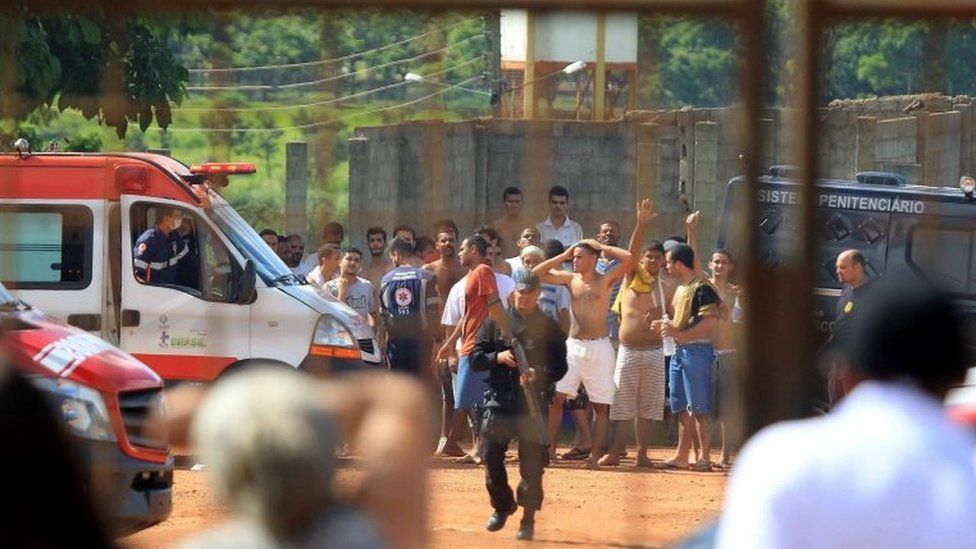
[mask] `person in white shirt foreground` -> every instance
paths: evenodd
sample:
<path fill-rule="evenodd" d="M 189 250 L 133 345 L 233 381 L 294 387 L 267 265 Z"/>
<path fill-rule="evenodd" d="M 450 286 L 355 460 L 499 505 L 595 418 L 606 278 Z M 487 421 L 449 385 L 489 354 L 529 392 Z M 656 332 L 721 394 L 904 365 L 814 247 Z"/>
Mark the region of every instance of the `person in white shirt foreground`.
<path fill-rule="evenodd" d="M 962 380 L 967 367 L 963 319 L 948 297 L 917 280 L 886 284 L 866 302 L 844 352 L 849 360 L 841 376 L 848 394 L 830 413 L 822 417 L 781 423 L 762 430 L 747 443 L 733 469 L 717 534 L 717 547 L 859 547 L 975 547 L 976 539 L 976 469 L 973 464 L 974 438 L 948 419 L 941 403 L 948 389 Z"/>

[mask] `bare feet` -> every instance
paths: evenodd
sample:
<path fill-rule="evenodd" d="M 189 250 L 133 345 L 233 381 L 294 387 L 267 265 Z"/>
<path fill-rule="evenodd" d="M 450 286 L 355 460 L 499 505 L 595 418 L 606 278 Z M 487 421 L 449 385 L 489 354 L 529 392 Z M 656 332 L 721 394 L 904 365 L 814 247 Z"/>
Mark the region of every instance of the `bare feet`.
<path fill-rule="evenodd" d="M 689 466 L 689 462 L 681 462 L 674 459 L 669 460 L 665 461 L 653 465 L 654 468 L 661 469 L 688 469 Z"/>
<path fill-rule="evenodd" d="M 594 470 L 599 469 L 600 465 L 598 461 L 598 460 L 595 459 L 595 456 L 591 456 L 590 458 L 586 460 L 586 468 L 592 470 Z"/>
<path fill-rule="evenodd" d="M 481 465 L 482 461 L 481 457 L 469 453 L 455 459 L 454 462 L 460 464 L 466 464 Z"/>
<path fill-rule="evenodd" d="M 619 454 L 611 452 L 602 456 L 598 461 L 598 465 L 603 466 L 619 466 Z"/>
<path fill-rule="evenodd" d="M 652 462 L 646 455 L 638 454 L 636 464 L 637 467 L 648 468 L 652 468 L 653 466 Z"/>
<path fill-rule="evenodd" d="M 437 451 L 433 453 L 435 456 L 446 457 L 460 457 L 464 455 L 464 451 L 456 442 L 452 441 L 448 442 L 447 437 L 441 439 L 437 446 Z"/>

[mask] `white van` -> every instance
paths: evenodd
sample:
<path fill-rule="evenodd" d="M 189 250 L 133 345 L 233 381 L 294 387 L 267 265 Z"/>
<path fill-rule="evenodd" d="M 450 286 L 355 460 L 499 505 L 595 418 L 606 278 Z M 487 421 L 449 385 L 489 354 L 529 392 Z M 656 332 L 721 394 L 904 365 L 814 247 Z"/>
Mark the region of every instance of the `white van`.
<path fill-rule="evenodd" d="M 201 184 L 206 180 L 225 181 L 228 174 L 255 172 L 253 165 L 236 163 L 195 165 L 192 170 L 176 160 L 160 155 L 131 153 L 63 154 L 0 154 L 0 279 L 14 294 L 52 315 L 95 334 L 139 358 L 166 380 L 211 381 L 224 372 L 256 361 L 281 363 L 317 374 L 381 364 L 380 353 L 370 327 L 357 313 L 338 300 L 299 279 L 225 200 Z M 136 278 L 133 268 L 133 247 L 140 234 L 155 225 L 157 213 L 166 207 L 182 210 L 186 243 L 193 255 L 194 281 L 168 285 L 144 284 Z"/>

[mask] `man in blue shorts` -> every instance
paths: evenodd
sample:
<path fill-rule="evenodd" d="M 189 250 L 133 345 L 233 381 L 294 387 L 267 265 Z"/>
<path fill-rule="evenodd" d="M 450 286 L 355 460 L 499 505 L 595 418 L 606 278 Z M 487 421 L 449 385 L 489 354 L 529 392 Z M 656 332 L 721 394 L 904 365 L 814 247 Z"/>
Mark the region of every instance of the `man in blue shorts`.
<path fill-rule="evenodd" d="M 667 251 L 666 262 L 668 272 L 681 284 L 673 297 L 674 319 L 670 321 L 653 321 L 652 329 L 659 327 L 664 338 L 673 337 L 678 348 L 670 363 L 669 372 L 670 406 L 673 413 L 677 414 L 683 429 L 675 456 L 663 463 L 665 468 L 684 468 L 689 465 L 688 458 L 692 437 L 698 437 L 702 454 L 693 469 L 700 471 L 711 471 L 710 452 L 709 420 L 713 411 L 712 372 L 714 358 L 713 335 L 717 323 L 721 298 L 714 287 L 694 269 L 694 250 L 686 244 L 678 244 Z"/>

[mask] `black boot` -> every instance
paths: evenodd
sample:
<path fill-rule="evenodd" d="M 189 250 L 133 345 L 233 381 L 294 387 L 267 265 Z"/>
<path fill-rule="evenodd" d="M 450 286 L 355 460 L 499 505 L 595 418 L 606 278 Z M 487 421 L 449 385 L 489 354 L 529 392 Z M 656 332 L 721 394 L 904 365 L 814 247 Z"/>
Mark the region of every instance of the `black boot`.
<path fill-rule="evenodd" d="M 534 536 L 534 513 L 526 512 L 521 519 L 519 528 L 516 534 L 516 539 L 519 540 L 531 541 Z"/>
<path fill-rule="evenodd" d="M 485 526 L 486 530 L 494 532 L 502 529 L 505 525 L 509 516 L 515 513 L 517 509 L 517 504 L 507 511 L 495 511 L 489 518 Z"/>

